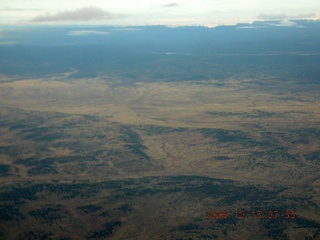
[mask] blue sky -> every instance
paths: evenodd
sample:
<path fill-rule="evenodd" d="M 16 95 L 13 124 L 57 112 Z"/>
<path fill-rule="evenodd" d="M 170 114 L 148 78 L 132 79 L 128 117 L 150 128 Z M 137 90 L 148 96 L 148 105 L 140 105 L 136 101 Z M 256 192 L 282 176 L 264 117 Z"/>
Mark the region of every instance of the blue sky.
<path fill-rule="evenodd" d="M 174 1 L 168 0 L 56 0 L 52 1 L 38 0 L 1 0 L 0 5 L 0 25 L 48 24 L 56 24 L 121 25 L 129 26 L 138 25 L 203 25 L 207 26 L 228 25 L 232 25 L 241 22 L 247 23 L 259 20 L 279 20 L 302 19 L 320 19 L 320 0 L 314 0 L 248 0 L 178 0 Z"/>

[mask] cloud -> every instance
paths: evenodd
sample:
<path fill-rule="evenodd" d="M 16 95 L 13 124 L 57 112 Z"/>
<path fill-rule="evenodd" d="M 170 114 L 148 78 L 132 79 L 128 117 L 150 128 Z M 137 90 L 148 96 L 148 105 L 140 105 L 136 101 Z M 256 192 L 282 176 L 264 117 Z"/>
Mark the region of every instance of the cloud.
<path fill-rule="evenodd" d="M 294 22 L 287 19 L 283 19 L 279 24 L 272 24 L 275 26 L 289 27 L 293 27 L 298 26 L 297 23 Z"/>
<path fill-rule="evenodd" d="M 179 5 L 178 3 L 170 3 L 162 5 L 162 7 L 170 8 L 171 7 L 175 7 Z"/>
<path fill-rule="evenodd" d="M 296 15 L 278 14 L 266 14 L 262 13 L 257 16 L 258 19 L 267 20 L 275 20 L 292 19 L 301 19 L 315 17 L 315 13 L 304 14 Z"/>
<path fill-rule="evenodd" d="M 101 31 L 87 30 L 76 30 L 74 31 L 70 31 L 67 35 L 75 36 L 79 36 L 94 35 L 108 35 L 112 33 L 108 32 Z"/>
<path fill-rule="evenodd" d="M 9 6 L 5 6 L 1 8 L 0 9 L 0 10 L 13 12 L 16 11 L 40 11 L 40 9 L 34 8 L 25 8 L 27 9 L 21 8 L 14 8 Z"/>
<path fill-rule="evenodd" d="M 112 19 L 121 18 L 125 16 L 120 14 L 115 14 L 105 11 L 102 9 L 94 7 L 85 7 L 87 8 L 82 8 L 77 10 L 71 11 L 66 11 L 60 12 L 56 14 L 51 14 L 47 13 L 43 15 L 36 17 L 31 20 L 33 22 L 46 22 L 67 21 L 88 21 L 95 20 Z"/>
<path fill-rule="evenodd" d="M 143 29 L 139 28 L 127 27 L 124 27 L 116 29 L 118 31 L 140 31 Z"/>
<path fill-rule="evenodd" d="M 256 17 L 259 19 L 266 20 L 275 20 L 284 19 L 288 17 L 286 14 L 264 14 L 262 13 Z"/>
<path fill-rule="evenodd" d="M 268 25 L 274 26 L 287 27 L 303 27 L 291 20 L 306 19 L 311 18 L 316 16 L 317 15 L 313 13 L 305 14 L 294 15 L 280 14 L 265 14 L 261 13 L 258 17 L 260 19 L 268 21 L 269 20 L 276 21 L 280 21 L 277 23 L 269 23 Z"/>

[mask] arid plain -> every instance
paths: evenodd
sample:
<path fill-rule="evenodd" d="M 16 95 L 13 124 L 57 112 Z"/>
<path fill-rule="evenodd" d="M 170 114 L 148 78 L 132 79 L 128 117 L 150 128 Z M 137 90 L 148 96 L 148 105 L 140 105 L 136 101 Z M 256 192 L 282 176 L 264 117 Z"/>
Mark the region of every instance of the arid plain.
<path fill-rule="evenodd" d="M 72 72 L 38 79 L 17 79 L 2 76 L 0 83 L 1 135 L 0 139 L 2 220 L 1 229 L 3 239 L 98 239 L 102 238 L 123 239 L 238 239 L 241 231 L 241 239 L 249 239 L 254 236 L 262 239 L 281 238 L 299 239 L 303 236 L 309 236 L 317 240 L 320 236 L 319 227 L 320 171 L 319 156 L 320 134 L 320 98 L 317 86 L 304 89 L 294 81 L 290 83 L 264 77 L 235 79 L 169 82 L 153 82 L 139 81 L 129 84 L 107 75 L 94 78 L 72 79 Z M 215 216 L 206 219 L 206 210 L 227 211 L 229 217 Z M 261 211 L 264 217 L 259 219 L 252 215 L 252 211 Z M 246 217 L 235 216 L 239 211 L 244 211 Z M 269 216 L 270 212 L 279 211 L 279 216 Z"/>

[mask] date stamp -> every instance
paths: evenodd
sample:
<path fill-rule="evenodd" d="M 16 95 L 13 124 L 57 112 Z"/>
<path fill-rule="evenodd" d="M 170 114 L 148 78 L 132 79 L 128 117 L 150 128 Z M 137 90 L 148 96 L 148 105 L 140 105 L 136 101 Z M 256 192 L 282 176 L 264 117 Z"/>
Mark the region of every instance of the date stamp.
<path fill-rule="evenodd" d="M 247 218 L 264 219 L 268 219 L 272 220 L 279 219 L 285 219 L 289 220 L 290 219 L 292 220 L 296 218 L 296 211 L 294 210 L 285 210 L 281 211 L 277 210 L 268 210 L 264 211 L 260 210 L 253 210 L 249 211 L 241 210 L 234 211 L 220 210 L 206 210 L 205 217 L 207 220 L 214 219 L 225 219 L 230 218 L 243 219 Z"/>

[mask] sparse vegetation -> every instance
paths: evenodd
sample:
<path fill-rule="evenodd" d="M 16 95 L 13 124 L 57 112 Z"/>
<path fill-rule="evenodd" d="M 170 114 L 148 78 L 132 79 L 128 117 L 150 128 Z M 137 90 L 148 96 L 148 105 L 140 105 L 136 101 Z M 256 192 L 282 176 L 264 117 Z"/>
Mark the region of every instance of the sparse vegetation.
<path fill-rule="evenodd" d="M 1 54 L 0 99 L 0 239 L 258 239 L 319 239 L 320 208 L 319 173 L 320 169 L 319 86 L 319 63 L 317 54 L 303 54 L 298 57 L 296 47 L 292 53 L 264 54 L 275 51 L 273 43 L 267 48 L 256 49 L 237 47 L 221 49 L 214 44 L 208 49 L 208 43 L 192 48 L 182 44 L 171 46 L 186 54 L 165 54 L 168 50 L 161 38 L 160 46 L 136 45 L 106 46 L 84 45 L 36 47 L 24 46 L 0 46 L 6 54 Z M 22 52 L 29 61 L 6 61 L 5 56 L 20 57 Z M 33 53 L 38 51 L 48 57 L 40 63 Z M 279 218 L 267 218 L 270 211 L 279 211 Z M 320 41 L 298 45 L 311 47 Z M 219 216 L 219 211 L 228 213 L 226 218 Z M 206 220 L 206 211 L 211 211 L 211 218 Z M 117 34 L 109 34 L 109 40 Z M 262 217 L 257 219 L 259 210 Z M 160 49 L 156 54 L 153 48 Z"/>

